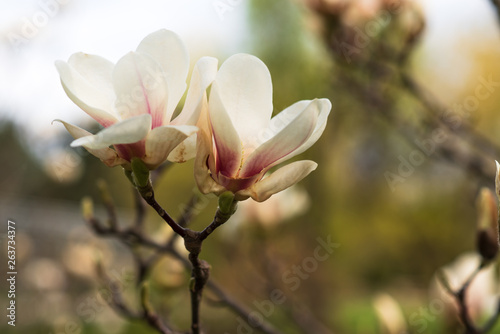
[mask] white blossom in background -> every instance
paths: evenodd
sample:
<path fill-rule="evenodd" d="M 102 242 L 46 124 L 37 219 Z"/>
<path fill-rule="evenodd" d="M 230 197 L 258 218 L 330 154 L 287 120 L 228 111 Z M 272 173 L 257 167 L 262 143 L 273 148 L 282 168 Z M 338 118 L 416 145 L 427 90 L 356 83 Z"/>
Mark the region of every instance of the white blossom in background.
<path fill-rule="evenodd" d="M 467 290 L 466 301 L 471 319 L 476 322 L 486 316 L 492 315 L 496 311 L 496 307 L 498 298 L 498 285 L 495 272 L 495 266 L 490 265 L 477 274 Z M 465 253 L 457 258 L 455 261 L 442 268 L 451 287 L 456 292 L 479 266 L 481 259 L 480 255 L 476 253 Z M 444 302 L 448 310 L 454 317 L 458 312 L 458 306 L 454 298 L 452 298 L 438 280 L 434 277 L 431 287 L 431 292 L 437 300 Z"/>
<path fill-rule="evenodd" d="M 82 146 L 109 166 L 122 165 L 127 168 L 132 158 L 140 158 L 152 170 L 166 160 L 182 162 L 195 156 L 195 140 L 192 136 L 198 131 L 196 125 L 203 102 L 206 97 L 205 91 L 215 76 L 217 68 L 217 59 L 209 57 L 203 57 L 196 63 L 183 109 L 178 116 L 174 117 L 175 110 L 186 90 L 186 83 L 189 67 L 189 57 L 184 44 L 177 34 L 167 30 L 159 30 L 144 38 L 135 52 L 130 52 L 124 56 L 115 64 L 101 57 L 82 53 L 74 53 L 67 62 L 57 61 L 56 66 L 59 72 L 64 89 L 70 99 L 105 128 L 95 135 L 73 125 L 60 121 L 75 139 L 71 146 Z"/>
<path fill-rule="evenodd" d="M 386 293 L 380 293 L 373 299 L 373 305 L 384 333 L 393 334 L 399 334 L 406 333 L 407 327 L 406 320 L 400 305 L 392 296 Z"/>
<path fill-rule="evenodd" d="M 273 196 L 266 201 L 261 203 L 256 202 L 251 199 L 242 202 L 238 204 L 238 208 L 227 224 L 226 231 L 230 232 L 240 228 L 254 224 L 258 224 L 265 228 L 272 228 L 286 222 L 295 217 L 305 213 L 309 208 L 311 203 L 310 198 L 307 192 L 295 185 Z"/>
<path fill-rule="evenodd" d="M 273 109 L 271 76 L 266 65 L 259 58 L 246 54 L 236 54 L 227 59 L 220 68 L 212 85 L 207 112 L 202 112 L 199 123 L 200 131 L 198 135 L 198 152 L 195 164 L 195 176 L 200 192 L 220 194 L 228 190 L 235 194 L 237 200 L 243 200 L 250 197 L 260 202 L 300 181 L 316 168 L 317 164 L 312 161 L 297 161 L 280 168 L 267 176 L 263 176 L 273 167 L 305 151 L 316 142 L 324 131 L 331 108 L 331 102 L 327 99 L 302 100 L 292 105 L 271 119 Z"/>

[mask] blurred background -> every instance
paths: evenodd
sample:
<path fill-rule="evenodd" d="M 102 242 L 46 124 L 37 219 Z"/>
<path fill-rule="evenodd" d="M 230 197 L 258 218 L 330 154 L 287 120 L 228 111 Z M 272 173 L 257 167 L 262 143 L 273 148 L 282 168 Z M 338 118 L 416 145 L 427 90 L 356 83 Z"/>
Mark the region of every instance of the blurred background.
<path fill-rule="evenodd" d="M 500 159 L 500 115 L 496 115 L 500 99 L 500 12 L 494 1 L 482 0 L 350 0 L 215 0 L 167 1 L 27 0 L 0 4 L 0 166 L 1 269 L 7 276 L 7 219 L 16 221 L 16 328 L 7 325 L 5 314 L 0 325 L 1 333 L 155 333 L 144 324 L 117 316 L 101 296 L 108 288 L 95 272 L 98 260 L 119 285 L 130 306 L 138 301 L 133 281 L 136 269 L 128 248 L 114 240 L 94 236 L 81 217 L 80 200 L 87 195 L 95 201 L 96 216 L 106 220 L 96 180 L 106 179 L 121 223 L 125 225 L 134 219 L 134 195 L 120 167 L 110 169 L 81 149 L 69 148 L 70 137 L 60 124 L 51 122 L 59 118 L 95 132 L 98 125 L 66 97 L 53 62 L 80 51 L 100 55 L 115 62 L 151 32 L 165 27 L 178 33 L 187 44 L 192 64 L 201 56 L 215 56 L 222 62 L 234 52 L 254 53 L 268 65 L 273 79 L 275 114 L 298 100 L 327 96 L 334 105 L 324 136 L 300 158 L 317 161 L 320 168 L 295 187 L 261 204 L 243 202 L 237 214 L 205 242 L 202 257 L 212 265 L 212 277 L 226 292 L 285 333 L 347 333 L 351 334 L 456 333 L 459 328 L 452 303 L 440 290 L 433 275 L 442 266 L 459 285 L 474 268 L 476 216 L 475 201 L 480 187 L 494 188 L 495 159 Z M 177 260 L 165 256 L 150 273 L 152 304 L 175 328 L 189 328 L 189 273 Z M 198 196 L 190 163 L 172 166 L 160 175 L 156 187 L 158 201 L 175 217 L 180 216 L 191 196 Z M 208 292 L 202 307 L 202 317 L 207 333 L 257 333 Z M 494 312 L 499 289 L 495 264 L 479 277 L 469 305 L 475 321 L 482 323 Z M 211 221 L 216 207 L 216 198 L 200 198 L 191 227 L 200 231 Z M 160 241 L 170 232 L 152 212 L 147 217 L 147 230 Z M 270 309 L 262 308 L 276 287 L 285 294 L 284 301 Z M 6 313 L 8 285 L 2 279 L 0 302 Z M 320 260 L 315 251 L 320 247 L 324 252 Z"/>

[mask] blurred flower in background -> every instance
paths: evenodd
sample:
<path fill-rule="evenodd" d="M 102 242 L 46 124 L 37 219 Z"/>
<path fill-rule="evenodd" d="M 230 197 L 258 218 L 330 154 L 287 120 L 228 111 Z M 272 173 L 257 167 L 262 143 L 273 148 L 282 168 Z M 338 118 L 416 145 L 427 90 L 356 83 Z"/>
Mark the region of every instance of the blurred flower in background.
<path fill-rule="evenodd" d="M 392 334 L 399 334 L 406 333 L 407 327 L 405 318 L 400 305 L 393 297 L 386 293 L 381 293 L 376 295 L 373 301 L 373 304 L 381 325 L 383 333 Z"/>
<path fill-rule="evenodd" d="M 251 199 L 239 203 L 237 211 L 230 219 L 227 223 L 226 231 L 230 231 L 234 233 L 246 227 L 245 225 L 258 224 L 266 229 L 273 229 L 290 220 L 307 212 L 311 205 L 310 198 L 307 192 L 299 186 L 295 185 L 276 194 L 264 202 L 260 203 Z"/>
<path fill-rule="evenodd" d="M 497 278 L 495 265 L 491 265 L 480 272 L 471 283 L 467 291 L 466 297 L 466 301 L 471 319 L 476 323 L 489 318 L 496 312 L 497 308 L 499 292 L 499 286 Z M 451 288 L 455 291 L 462 287 L 463 283 L 471 276 L 478 267 L 482 259 L 480 255 L 476 253 L 466 253 L 461 255 L 454 261 L 442 269 L 447 278 Z M 431 287 L 431 296 L 445 303 L 446 307 L 446 314 L 452 321 L 456 320 L 459 309 L 454 298 L 452 298 L 435 276 L 432 282 Z"/>

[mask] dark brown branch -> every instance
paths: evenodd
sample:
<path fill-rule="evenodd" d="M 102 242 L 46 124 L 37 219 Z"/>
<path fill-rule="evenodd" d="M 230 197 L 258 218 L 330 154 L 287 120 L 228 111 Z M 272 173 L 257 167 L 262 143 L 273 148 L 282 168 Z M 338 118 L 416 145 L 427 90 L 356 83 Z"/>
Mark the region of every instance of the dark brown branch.
<path fill-rule="evenodd" d="M 190 253 L 189 257 L 192 267 L 192 284 L 190 284 L 191 306 L 192 320 L 192 324 L 191 328 L 193 334 L 200 334 L 200 306 L 202 298 L 203 292 L 204 287 L 208 280 L 209 276 L 210 267 L 207 262 L 199 259 L 198 254 L 194 253 Z"/>
<path fill-rule="evenodd" d="M 251 312 L 244 306 L 240 304 L 228 295 L 216 284 L 212 281 L 210 279 L 207 283 L 207 287 L 220 299 L 220 303 L 225 305 L 231 309 L 234 313 L 238 315 L 246 321 L 251 318 Z M 253 324 L 256 329 L 258 329 L 267 334 L 283 334 L 269 323 L 264 320 Z"/>
<path fill-rule="evenodd" d="M 490 0 L 494 7 L 495 8 L 497 17 L 500 22 L 500 1 L 498 0 Z"/>
<path fill-rule="evenodd" d="M 104 298 L 108 304 L 116 311 L 124 317 L 131 320 L 140 320 L 141 316 L 138 312 L 134 311 L 127 306 L 120 292 L 120 290 L 117 284 L 107 276 L 101 263 L 98 263 L 96 267 L 97 274 L 106 285 L 110 287 L 111 299 Z"/>
<path fill-rule="evenodd" d="M 200 240 L 204 240 L 216 229 L 229 220 L 229 218 L 233 215 L 231 214 L 226 214 L 222 213 L 220 209 L 217 209 L 215 216 L 213 220 L 204 230 L 200 232 L 199 236 Z"/>
<path fill-rule="evenodd" d="M 181 226 L 175 222 L 173 218 L 165 211 L 155 199 L 154 194 L 152 187 L 146 191 L 138 190 L 144 200 L 150 205 L 167 224 L 171 227 L 173 231 L 179 235 L 184 238 L 186 235 L 186 229 Z"/>
<path fill-rule="evenodd" d="M 496 311 L 492 317 L 481 328 L 476 325 L 470 317 L 469 311 L 466 298 L 467 292 L 472 282 L 481 271 L 488 266 L 489 262 L 482 261 L 480 265 L 476 269 L 457 291 L 453 291 L 450 286 L 445 275 L 441 272 L 438 278 L 445 289 L 455 300 L 458 304 L 459 312 L 458 316 L 464 327 L 466 334 L 486 334 L 492 329 L 500 316 L 500 299 L 498 302 Z"/>
<path fill-rule="evenodd" d="M 147 284 L 143 284 L 141 288 L 141 303 L 143 310 L 143 314 L 147 321 L 151 327 L 157 329 L 160 333 L 165 334 L 175 334 L 172 330 L 166 326 L 154 310 L 152 306 L 149 301 L 149 296 Z"/>
<path fill-rule="evenodd" d="M 164 254 L 169 254 L 182 263 L 186 269 L 191 269 L 192 265 L 190 261 L 180 254 L 174 247 L 174 245 L 162 245 L 150 239 L 134 230 L 122 230 L 106 228 L 102 227 L 96 218 L 93 218 L 87 222 L 97 235 L 116 239 L 130 246 L 131 241 L 132 243 L 153 249 Z M 216 295 L 219 299 L 221 304 L 225 305 L 236 314 L 247 320 L 250 318 L 251 311 L 231 297 L 216 283 L 209 279 L 206 283 L 206 287 Z M 270 323 L 264 320 L 255 327 L 256 328 L 267 334 L 283 334 L 283 333 L 274 328 Z"/>

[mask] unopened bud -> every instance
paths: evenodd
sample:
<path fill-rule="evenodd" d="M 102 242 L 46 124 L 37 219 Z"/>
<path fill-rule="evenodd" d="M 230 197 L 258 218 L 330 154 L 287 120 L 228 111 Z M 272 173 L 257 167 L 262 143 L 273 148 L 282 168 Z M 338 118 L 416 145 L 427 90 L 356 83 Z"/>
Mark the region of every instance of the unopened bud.
<path fill-rule="evenodd" d="M 81 204 L 82 214 L 85 220 L 87 221 L 93 218 L 94 217 L 93 202 L 91 198 L 89 197 L 84 197 L 82 200 Z"/>
<path fill-rule="evenodd" d="M 477 249 L 481 256 L 486 260 L 491 260 L 495 258 L 499 250 L 498 223 L 498 212 L 495 197 L 490 189 L 482 188 L 478 197 L 476 205 L 478 214 L 477 227 Z"/>

